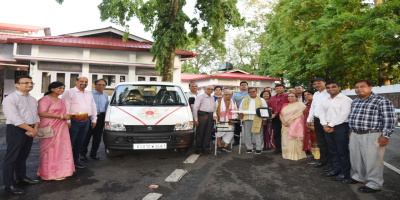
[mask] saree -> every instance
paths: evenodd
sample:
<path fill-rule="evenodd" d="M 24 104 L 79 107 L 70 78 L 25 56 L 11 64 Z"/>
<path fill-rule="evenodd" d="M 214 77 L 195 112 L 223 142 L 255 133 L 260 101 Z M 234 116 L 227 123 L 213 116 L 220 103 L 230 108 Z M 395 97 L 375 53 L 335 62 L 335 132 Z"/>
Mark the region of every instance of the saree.
<path fill-rule="evenodd" d="M 40 139 L 40 162 L 37 174 L 41 177 L 42 180 L 54 180 L 64 178 L 72 175 L 75 170 L 74 161 L 72 153 L 72 149 L 69 132 L 68 126 L 66 120 L 62 120 L 57 118 L 48 118 L 40 117 L 40 122 L 39 127 L 51 126 L 54 132 L 54 137 L 48 138 Z M 46 96 L 38 100 L 38 113 L 44 112 L 53 114 L 58 115 L 63 115 L 67 113 L 65 103 L 61 98 L 55 103 L 50 97 Z"/>
<path fill-rule="evenodd" d="M 304 116 L 303 112 L 306 107 L 303 103 L 296 102 L 289 104 L 284 104 L 280 115 L 284 118 L 282 119 L 291 126 L 287 127 L 282 124 L 282 155 L 284 159 L 294 160 L 298 160 L 306 158 L 306 153 L 302 150 L 303 146 L 304 130 Z"/>
<path fill-rule="evenodd" d="M 310 129 L 306 126 L 304 126 L 305 130 L 305 133 L 303 141 L 303 151 L 311 151 L 313 155 L 314 159 L 320 159 L 320 154 L 317 142 L 316 134 L 315 131 Z M 312 101 L 310 101 L 305 104 L 306 105 L 306 109 L 304 111 L 304 115 L 305 119 L 307 119 L 309 115 L 309 112 L 311 108 Z"/>
<path fill-rule="evenodd" d="M 264 129 L 264 149 L 274 149 L 276 148 L 275 143 L 275 141 L 273 137 L 273 128 L 271 120 L 267 120 L 267 125 L 265 125 L 263 131 Z"/>

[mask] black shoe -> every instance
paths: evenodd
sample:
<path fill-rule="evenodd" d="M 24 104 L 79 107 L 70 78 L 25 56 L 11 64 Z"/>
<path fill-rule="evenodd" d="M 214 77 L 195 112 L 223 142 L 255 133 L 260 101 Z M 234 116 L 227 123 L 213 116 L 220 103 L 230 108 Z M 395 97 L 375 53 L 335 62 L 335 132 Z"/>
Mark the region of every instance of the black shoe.
<path fill-rule="evenodd" d="M 203 154 L 201 149 L 199 149 L 195 151 L 195 154 L 202 155 Z"/>
<path fill-rule="evenodd" d="M 348 178 L 342 181 L 347 184 L 354 184 L 361 183 L 356 180 L 352 178 Z"/>
<path fill-rule="evenodd" d="M 320 160 L 313 160 L 309 162 L 308 161 L 308 165 L 312 165 L 310 166 L 316 165 L 321 162 L 318 161 Z"/>
<path fill-rule="evenodd" d="M 257 150 L 256 149 L 255 154 L 261 154 L 263 152 L 261 150 Z"/>
<path fill-rule="evenodd" d="M 326 177 L 332 177 L 337 176 L 341 173 L 337 173 L 333 171 L 330 172 L 321 174 Z"/>
<path fill-rule="evenodd" d="M 36 179 L 24 178 L 26 179 L 18 180 L 17 179 L 16 184 L 21 185 L 31 185 L 40 183 L 41 181 Z"/>
<path fill-rule="evenodd" d="M 81 154 L 79 156 L 79 160 L 86 161 L 87 159 L 86 153 L 85 155 Z"/>
<path fill-rule="evenodd" d="M 246 153 L 250 154 L 251 152 L 252 154 L 253 150 L 247 150 Z"/>
<path fill-rule="evenodd" d="M 378 190 L 370 188 L 366 186 L 362 186 L 358 188 L 358 191 L 365 193 L 372 193 L 381 191 L 382 190 Z"/>
<path fill-rule="evenodd" d="M 332 167 L 329 165 L 327 165 L 323 167 L 322 170 L 324 172 L 328 172 L 332 171 Z"/>
<path fill-rule="evenodd" d="M 316 168 L 325 166 L 325 165 L 319 162 L 318 162 L 315 164 L 309 166 Z"/>
<path fill-rule="evenodd" d="M 75 167 L 79 169 L 83 169 L 87 167 L 88 166 L 79 161 L 78 161 L 76 162 L 75 163 Z"/>
<path fill-rule="evenodd" d="M 223 147 L 222 150 L 228 152 L 232 152 L 232 150 L 230 146 L 226 146 L 228 147 Z"/>
<path fill-rule="evenodd" d="M 217 153 L 222 153 L 223 147 L 217 147 Z"/>
<path fill-rule="evenodd" d="M 17 186 L 13 186 L 14 185 L 10 186 L 6 186 L 5 188 L 5 191 L 10 193 L 14 195 L 21 195 L 26 194 L 26 192 L 18 187 Z"/>
<path fill-rule="evenodd" d="M 335 177 L 332 177 L 331 180 L 334 181 L 344 181 L 346 179 L 343 174 L 341 174 Z"/>
<path fill-rule="evenodd" d="M 94 160 L 99 160 L 99 156 L 98 156 L 95 154 L 91 155 L 90 154 L 90 158 L 92 158 Z"/>

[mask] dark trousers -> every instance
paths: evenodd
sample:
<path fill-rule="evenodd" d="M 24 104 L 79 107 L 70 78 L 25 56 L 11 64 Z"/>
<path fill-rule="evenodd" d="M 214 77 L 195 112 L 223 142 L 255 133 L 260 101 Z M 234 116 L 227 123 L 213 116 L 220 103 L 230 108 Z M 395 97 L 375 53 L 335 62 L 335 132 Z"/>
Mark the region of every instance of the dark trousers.
<path fill-rule="evenodd" d="M 105 113 L 102 113 L 98 114 L 95 128 L 93 128 L 89 127 L 89 130 L 86 135 L 85 141 L 84 141 L 81 153 L 82 155 L 86 155 L 88 151 L 88 146 L 91 139 L 92 137 L 92 144 L 91 148 L 90 155 L 96 155 L 100 145 L 104 126 L 105 124 Z"/>
<path fill-rule="evenodd" d="M 33 142 L 33 138 L 26 135 L 27 130 L 18 127 L 7 123 L 6 132 L 6 138 L 7 148 L 5 157 L 3 165 L 3 182 L 5 186 L 9 186 L 14 185 L 14 172 L 17 180 L 26 179 L 26 161 L 30 153 L 32 144 Z"/>
<path fill-rule="evenodd" d="M 87 133 L 91 123 L 90 119 L 84 122 L 79 122 L 72 118 L 71 121 L 71 128 L 69 129 L 70 133 L 71 142 L 73 153 L 74 162 L 76 163 L 77 162 L 79 158 L 79 154 L 81 151 L 83 144 L 84 141 L 86 137 L 86 133 Z"/>
<path fill-rule="evenodd" d="M 281 134 L 282 124 L 280 120 L 279 115 L 278 115 L 274 118 L 272 119 L 273 133 L 273 137 L 275 141 L 275 143 L 276 149 L 277 149 L 281 150 L 282 146 L 281 141 Z"/>
<path fill-rule="evenodd" d="M 320 150 L 320 162 L 324 165 L 330 165 L 331 163 L 330 157 L 324 131 L 323 127 L 320 122 L 319 118 L 314 117 L 314 128 L 316 133 L 317 143 Z"/>
<path fill-rule="evenodd" d="M 198 118 L 199 124 L 197 128 L 196 126 L 196 147 L 198 150 L 203 149 L 203 150 L 209 148 L 211 139 L 211 134 L 213 126 L 213 117 L 212 113 L 208 113 L 210 114 L 198 114 Z"/>
<path fill-rule="evenodd" d="M 325 131 L 325 137 L 327 142 L 329 153 L 332 159 L 332 163 L 333 169 L 336 173 L 340 173 L 344 175 L 345 179 L 346 178 L 350 177 L 350 170 L 351 166 L 350 162 L 349 141 L 349 127 L 348 123 L 342 123 L 342 124 L 335 126 L 334 127 L 334 132 L 332 133 L 326 133 Z"/>
<path fill-rule="evenodd" d="M 234 140 L 237 145 L 240 141 L 240 137 L 241 131 L 242 128 L 240 123 L 235 123 L 234 126 Z M 234 120 L 237 121 L 241 121 L 239 120 Z"/>

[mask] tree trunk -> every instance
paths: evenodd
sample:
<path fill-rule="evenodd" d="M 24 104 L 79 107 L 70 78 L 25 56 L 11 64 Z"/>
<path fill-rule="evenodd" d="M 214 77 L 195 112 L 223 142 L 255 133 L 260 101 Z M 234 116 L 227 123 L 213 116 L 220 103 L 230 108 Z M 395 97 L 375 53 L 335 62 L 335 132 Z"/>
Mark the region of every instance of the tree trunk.
<path fill-rule="evenodd" d="M 162 81 L 173 82 L 173 77 L 174 65 L 175 57 L 176 45 L 174 44 L 169 56 L 164 58 L 164 72 L 162 77 Z M 178 13 L 180 2 L 179 0 L 171 0 L 170 15 L 170 26 L 174 26 L 172 25 L 176 23 L 176 18 Z"/>

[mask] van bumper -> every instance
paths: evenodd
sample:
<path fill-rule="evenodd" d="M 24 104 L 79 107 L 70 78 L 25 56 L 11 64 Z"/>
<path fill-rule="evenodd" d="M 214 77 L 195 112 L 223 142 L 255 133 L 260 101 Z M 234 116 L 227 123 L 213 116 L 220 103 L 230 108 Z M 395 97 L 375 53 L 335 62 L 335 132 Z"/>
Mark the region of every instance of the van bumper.
<path fill-rule="evenodd" d="M 154 143 L 167 143 L 167 149 L 188 148 L 192 147 L 195 137 L 194 130 L 180 131 L 165 132 L 157 133 L 137 133 L 121 131 L 115 131 L 103 130 L 103 139 L 106 149 L 119 150 L 133 150 L 133 144 Z"/>

